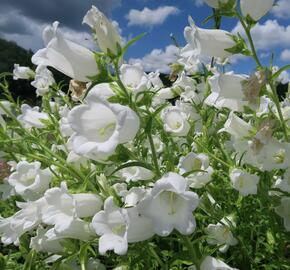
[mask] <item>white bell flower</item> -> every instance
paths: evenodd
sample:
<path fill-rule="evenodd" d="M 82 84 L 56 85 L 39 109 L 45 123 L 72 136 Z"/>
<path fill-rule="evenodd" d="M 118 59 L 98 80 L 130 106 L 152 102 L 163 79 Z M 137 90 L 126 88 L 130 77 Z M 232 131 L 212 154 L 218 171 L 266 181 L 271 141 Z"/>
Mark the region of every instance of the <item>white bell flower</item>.
<path fill-rule="evenodd" d="M 162 88 L 157 91 L 153 98 L 152 103 L 152 107 L 157 107 L 162 104 L 166 102 L 166 100 L 172 99 L 178 96 L 179 96 L 180 93 L 178 91 L 174 91 L 177 90 L 172 87 L 165 87 L 167 88 Z"/>
<path fill-rule="evenodd" d="M 148 80 L 148 78 L 141 65 L 137 63 L 133 65 L 125 64 L 123 64 L 120 68 L 120 77 L 124 85 L 133 91 L 135 94 L 139 92 L 147 90 Z"/>
<path fill-rule="evenodd" d="M 128 142 L 134 138 L 139 129 L 139 119 L 135 112 L 128 107 L 118 104 L 112 104 L 99 97 L 98 91 L 90 91 L 85 100 L 84 104 L 74 107 L 68 115 L 69 123 L 75 133 L 71 137 L 74 152 L 78 154 L 97 161 L 103 161 L 113 154 L 118 144 Z"/>
<path fill-rule="evenodd" d="M 140 215 L 136 208 L 132 208 L 124 209 L 118 207 L 114 204 L 113 197 L 110 197 L 106 199 L 104 206 L 104 210 L 99 212 L 93 217 L 92 224 L 93 228 L 100 237 L 99 242 L 99 250 L 100 254 L 104 255 L 108 250 L 114 250 L 115 254 L 122 255 L 126 254 L 128 247 L 128 243 L 143 241 L 153 236 L 154 233 L 152 225 L 151 220 L 147 218 Z"/>
<path fill-rule="evenodd" d="M 224 50 L 234 47 L 235 43 L 231 37 L 231 35 L 229 32 L 222 30 L 210 29 L 206 29 L 198 28 L 194 23 L 190 17 L 189 22 L 190 26 L 187 26 L 184 31 L 185 38 L 193 50 L 194 50 L 199 54 L 204 56 L 215 57 L 219 57 L 224 58 L 229 56 L 232 54 Z"/>
<path fill-rule="evenodd" d="M 64 227 L 60 230 L 56 228 L 57 227 L 52 228 L 45 233 L 45 236 L 51 241 L 65 239 L 69 238 L 70 239 L 77 239 L 83 241 L 87 241 L 91 240 L 95 237 L 95 233 L 90 223 L 87 222 L 80 219 L 74 219 L 67 225 L 69 226 Z"/>
<path fill-rule="evenodd" d="M 87 24 L 93 31 L 97 42 L 100 49 L 106 54 L 109 49 L 113 54 L 117 55 L 117 44 L 121 45 L 121 38 L 117 30 L 114 26 L 107 18 L 97 7 L 93 6 L 92 7 L 86 14 L 83 19 L 83 23 Z"/>
<path fill-rule="evenodd" d="M 161 114 L 161 118 L 163 122 L 165 131 L 169 132 L 173 135 L 176 136 L 186 136 L 188 133 L 190 129 L 190 125 L 188 120 L 189 116 L 180 109 L 179 107 L 175 106 L 170 106 L 162 110 Z"/>
<path fill-rule="evenodd" d="M 60 187 L 52 188 L 45 192 L 44 197 L 46 199 L 48 206 L 47 210 L 43 213 L 42 217 L 42 221 L 46 224 L 50 225 L 54 225 L 55 230 L 59 233 L 61 233 L 67 230 L 72 227 L 74 222 L 80 221 L 79 218 L 89 217 L 92 216 L 100 210 L 102 205 L 102 200 L 98 195 L 92 194 L 69 194 L 67 187 L 65 182 L 62 182 Z"/>
<path fill-rule="evenodd" d="M 259 178 L 257 175 L 251 174 L 243 170 L 239 169 L 233 169 L 230 174 L 230 178 L 234 189 L 238 190 L 239 191 L 240 195 L 245 196 L 252 194 L 257 194 L 257 186 L 259 182 Z"/>
<path fill-rule="evenodd" d="M 41 163 L 37 161 L 30 163 L 26 161 L 20 161 L 16 167 L 16 171 L 11 174 L 8 179 L 9 184 L 14 188 L 16 193 L 22 196 L 23 198 L 31 200 L 38 198 L 48 189 L 52 178 L 52 172 L 47 168 L 43 170 L 41 168 Z"/>
<path fill-rule="evenodd" d="M 186 46 L 181 49 L 179 53 L 177 62 L 182 65 L 187 74 L 192 74 L 190 75 L 197 73 L 199 70 L 201 65 L 201 61 L 199 52 L 195 49 L 189 44 L 186 45 Z"/>
<path fill-rule="evenodd" d="M 229 226 L 225 225 L 223 225 L 227 223 L 223 218 L 223 224 L 221 223 L 213 224 L 209 224 L 205 230 L 208 236 L 207 240 L 208 244 L 213 245 L 222 245 L 219 249 L 219 251 L 223 253 L 227 251 L 230 246 L 234 246 L 238 243 L 237 239 L 234 237 L 231 231 Z"/>
<path fill-rule="evenodd" d="M 208 5 L 213 8 L 219 8 L 220 3 L 221 4 L 225 4 L 230 0 L 204 0 L 204 2 Z"/>
<path fill-rule="evenodd" d="M 154 174 L 149 170 L 143 167 L 137 166 L 131 166 L 133 167 L 128 167 L 123 169 L 119 171 L 120 176 L 127 182 L 137 182 L 140 180 L 149 180 L 153 178 Z"/>
<path fill-rule="evenodd" d="M 286 231 L 290 231 L 290 198 L 288 197 L 282 197 L 281 202 L 279 206 L 275 208 L 275 211 L 279 216 L 283 218 L 284 222 L 284 226 L 286 230 Z"/>
<path fill-rule="evenodd" d="M 233 268 L 231 267 L 226 264 L 220 260 L 218 259 L 216 259 L 210 256 L 207 256 L 202 262 L 200 266 L 200 270 L 239 270 L 235 268 Z"/>
<path fill-rule="evenodd" d="M 223 127 L 219 132 L 226 132 L 233 136 L 236 139 L 241 139 L 247 136 L 249 136 L 251 129 L 252 131 L 252 126 L 248 123 L 246 122 L 242 119 L 232 112 L 231 112 L 228 117 L 228 119 L 224 125 L 224 129 Z"/>
<path fill-rule="evenodd" d="M 59 121 L 59 128 L 60 132 L 63 137 L 68 137 L 72 135 L 73 133 L 73 131 L 69 123 L 68 119 L 68 115 L 70 111 L 69 107 L 66 105 L 59 107 L 59 113 L 61 117 Z"/>
<path fill-rule="evenodd" d="M 32 57 L 32 63 L 36 65 L 41 65 L 50 66 L 70 77 L 79 81 L 87 82 L 90 81 L 87 77 L 97 75 L 99 71 L 96 63 L 94 54 L 88 49 L 64 38 L 62 34 L 58 32 L 58 28 L 59 22 L 54 22 L 52 26 L 47 26 L 43 31 L 43 38 L 46 48 L 38 50 Z"/>
<path fill-rule="evenodd" d="M 55 81 L 52 73 L 48 70 L 46 66 L 41 65 L 37 67 L 36 72 L 34 79 L 35 80 L 31 82 L 31 85 L 37 89 L 36 92 L 37 96 L 42 96 L 48 92 L 49 92 L 49 88 L 53 83 L 54 85 Z"/>
<path fill-rule="evenodd" d="M 1 241 L 6 245 L 14 243 L 14 245 L 19 245 L 19 238 L 25 233 L 34 229 L 41 223 L 41 219 L 42 213 L 46 211 L 47 207 L 46 200 L 43 198 L 41 198 L 36 201 L 27 202 L 23 203 L 21 202 L 17 202 L 17 207 L 21 209 L 12 216 L 3 219 L 2 217 L 0 220 L 0 229 Z"/>
<path fill-rule="evenodd" d="M 168 173 L 155 183 L 155 184 L 151 191 L 150 195 L 145 197 L 138 205 L 138 209 L 141 215 L 152 219 L 155 233 L 161 236 L 168 236 L 174 229 L 178 230 L 181 234 L 188 235 L 192 233 L 195 229 L 196 225 L 195 219 L 192 213 L 199 203 L 199 199 L 197 194 L 188 190 L 187 181 L 181 176 L 175 173 Z"/>
<path fill-rule="evenodd" d="M 209 83 L 211 87 L 212 92 L 205 100 L 205 104 L 216 107 L 218 109 L 224 108 L 228 108 L 233 111 L 243 112 L 244 108 L 249 103 L 245 99 L 242 82 L 246 80 L 248 76 L 235 74 L 232 72 L 227 72 L 229 73 L 221 74 L 217 73 L 209 79 Z"/>
<path fill-rule="evenodd" d="M 40 224 L 37 229 L 36 234 L 33 238 L 32 236 L 30 242 L 30 247 L 38 252 L 46 252 L 51 253 L 58 254 L 62 253 L 64 249 L 63 248 L 60 243 L 59 239 L 54 239 L 52 240 L 47 237 L 46 234 L 49 229 L 44 229 Z"/>
<path fill-rule="evenodd" d="M 270 139 L 267 143 L 264 144 L 262 148 L 257 157 L 258 162 L 261 164 L 260 169 L 264 171 L 270 171 L 276 169 L 287 169 L 289 166 L 290 148 L 290 144 L 285 142 L 280 142 L 274 139 Z"/>
<path fill-rule="evenodd" d="M 125 207 L 133 207 L 137 206 L 138 203 L 144 198 L 147 193 L 148 195 L 149 190 L 147 189 L 142 188 L 138 187 L 134 187 L 132 188 L 123 195 L 125 195 L 124 198 Z"/>
<path fill-rule="evenodd" d="M 253 20 L 257 21 L 260 19 L 269 12 L 272 8 L 274 4 L 274 0 L 241 0 L 240 3 L 240 5 L 243 16 L 250 16 Z"/>
<path fill-rule="evenodd" d="M 164 85 L 161 79 L 160 78 L 160 72 L 158 71 L 154 72 L 152 72 L 148 74 L 148 88 L 153 88 L 153 91 L 157 91 L 164 87 Z"/>
<path fill-rule="evenodd" d="M 21 110 L 22 114 L 20 114 L 17 118 L 24 127 L 28 129 L 32 127 L 40 128 L 44 128 L 45 126 L 45 124 L 41 121 L 44 120 L 49 120 L 49 118 L 48 114 L 43 112 L 39 112 L 39 107 L 36 106 L 34 107 L 33 108 L 26 104 L 22 104 L 21 106 Z"/>
<path fill-rule="evenodd" d="M 33 79 L 35 74 L 33 70 L 32 70 L 28 67 L 23 66 L 19 66 L 19 64 L 14 64 L 13 74 L 13 78 L 14 80 L 23 79 L 30 80 L 28 79 Z"/>
<path fill-rule="evenodd" d="M 283 177 L 277 179 L 273 187 L 273 188 L 277 188 L 285 192 L 286 192 L 290 193 L 290 168 L 288 168 L 285 173 Z"/>
<path fill-rule="evenodd" d="M 181 157 L 179 161 L 178 167 L 180 170 L 180 174 L 184 174 L 186 173 L 193 172 L 185 178 L 190 182 L 190 187 L 195 188 L 201 188 L 211 181 L 211 177 L 213 173 L 213 169 L 209 164 L 209 160 L 208 156 L 202 153 L 198 154 L 191 152 L 185 156 Z"/>
<path fill-rule="evenodd" d="M 107 99 L 115 95 L 114 90 L 113 92 L 112 86 L 118 86 L 114 83 L 101 83 L 94 86 L 90 89 L 90 92 L 94 92 L 99 95 L 100 98 L 108 100 Z"/>

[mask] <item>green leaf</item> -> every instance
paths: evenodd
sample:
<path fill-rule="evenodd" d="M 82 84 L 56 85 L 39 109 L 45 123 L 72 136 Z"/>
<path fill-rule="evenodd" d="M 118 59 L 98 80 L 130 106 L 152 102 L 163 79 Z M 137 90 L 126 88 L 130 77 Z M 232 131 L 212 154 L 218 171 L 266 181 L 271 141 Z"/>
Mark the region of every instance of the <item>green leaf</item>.
<path fill-rule="evenodd" d="M 128 42 L 123 48 L 121 56 L 122 58 L 124 55 L 127 51 L 130 46 L 143 37 L 148 33 L 143 33 L 139 35 L 133 39 Z"/>
<path fill-rule="evenodd" d="M 281 74 L 282 72 L 287 70 L 290 69 L 290 65 L 285 65 L 287 66 L 284 66 L 281 68 L 276 72 L 272 75 L 272 79 L 274 80 L 278 78 Z"/>

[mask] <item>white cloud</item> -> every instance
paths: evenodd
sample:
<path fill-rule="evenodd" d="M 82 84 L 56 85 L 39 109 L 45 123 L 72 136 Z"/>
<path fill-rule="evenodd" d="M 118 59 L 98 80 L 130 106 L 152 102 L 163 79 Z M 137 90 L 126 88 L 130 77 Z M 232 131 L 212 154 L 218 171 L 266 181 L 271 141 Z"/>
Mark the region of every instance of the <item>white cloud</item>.
<path fill-rule="evenodd" d="M 280 59 L 283 61 L 290 61 L 290 50 L 289 49 L 285 49 L 284 52 L 283 50 L 280 56 Z"/>
<path fill-rule="evenodd" d="M 274 6 L 274 8 L 272 10 L 273 15 L 278 18 L 285 19 L 286 19 L 290 18 L 290 4 L 289 0 L 280 0 L 277 2 L 277 6 Z"/>
<path fill-rule="evenodd" d="M 179 9 L 177 7 L 171 6 L 161 6 L 154 10 L 150 9 L 146 7 L 141 11 L 132 8 L 126 16 L 126 19 L 128 19 L 128 25 L 141 25 L 150 26 L 159 25 L 163 23 L 170 15 L 174 15 L 179 13 Z"/>
<path fill-rule="evenodd" d="M 42 24 L 28 17 L 24 16 L 20 14 L 16 10 L 12 10 L 9 12 L 0 14 L 0 26 L 2 30 L 0 32 L 0 36 L 7 40 L 14 41 L 20 46 L 26 49 L 30 49 L 35 51 L 43 47 L 42 32 L 47 24 L 43 23 Z M 62 27 L 60 23 L 60 30 L 66 38 L 77 43 L 91 49 L 97 48 L 93 40 L 92 36 L 88 33 L 84 31 L 76 31 L 70 28 L 66 27 Z M 26 31 L 11 31 L 11 29 L 8 31 L 3 31 L 3 26 L 11 23 L 11 17 L 13 21 L 16 17 L 17 21 L 15 20 L 15 26 L 19 25 Z"/>
<path fill-rule="evenodd" d="M 257 49 L 268 50 L 277 47 L 290 47 L 290 25 L 286 26 L 281 25 L 275 20 L 268 20 L 263 24 L 257 23 L 252 30 L 252 35 L 255 45 Z M 243 37 L 245 34 L 241 24 L 239 22 L 232 31 L 233 34 L 240 33 Z"/>
<path fill-rule="evenodd" d="M 179 50 L 176 46 L 172 45 L 170 45 L 165 48 L 165 50 L 157 49 L 152 50 L 151 52 L 140 59 L 132 58 L 129 61 L 130 64 L 139 63 L 144 67 L 145 71 L 149 72 L 158 70 L 163 73 L 169 73 L 170 69 L 168 65 L 176 61 Z"/>

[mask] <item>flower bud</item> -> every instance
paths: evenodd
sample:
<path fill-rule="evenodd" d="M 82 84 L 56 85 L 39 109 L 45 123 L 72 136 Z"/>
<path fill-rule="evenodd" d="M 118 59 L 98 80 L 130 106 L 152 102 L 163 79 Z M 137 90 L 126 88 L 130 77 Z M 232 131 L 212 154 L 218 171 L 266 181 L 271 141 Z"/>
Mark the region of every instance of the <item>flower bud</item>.
<path fill-rule="evenodd" d="M 23 66 L 19 66 L 19 64 L 14 64 L 13 75 L 13 79 L 15 80 L 22 79 L 26 79 L 28 80 L 34 78 L 35 72 L 32 70 L 28 67 Z"/>
<path fill-rule="evenodd" d="M 96 39 L 100 49 L 106 54 L 109 49 L 113 54 L 117 54 L 117 44 L 121 44 L 121 39 L 116 29 L 111 22 L 107 19 L 105 15 L 101 12 L 94 6 L 92 6 L 92 7 L 87 13 L 83 19 L 83 23 L 85 23 L 90 26 L 93 30 L 95 34 Z"/>
<path fill-rule="evenodd" d="M 257 21 L 263 17 L 265 15 L 271 10 L 274 3 L 274 0 L 241 0 L 240 3 L 243 16 L 250 16 L 253 20 Z"/>

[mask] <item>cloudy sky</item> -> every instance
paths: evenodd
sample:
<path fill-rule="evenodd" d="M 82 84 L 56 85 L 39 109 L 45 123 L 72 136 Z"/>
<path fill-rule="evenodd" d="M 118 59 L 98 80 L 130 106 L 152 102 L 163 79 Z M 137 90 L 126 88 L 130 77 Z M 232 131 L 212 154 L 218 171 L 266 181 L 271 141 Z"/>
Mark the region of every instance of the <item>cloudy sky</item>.
<path fill-rule="evenodd" d="M 187 24 L 189 14 L 200 27 L 211 28 L 211 23 L 202 24 L 203 20 L 210 14 L 211 9 L 203 3 L 203 0 L 183 0 L 179 1 L 173 0 L 36 0 L 0 0 L 0 37 L 15 41 L 20 45 L 35 51 L 43 47 L 41 33 L 44 27 L 56 20 L 60 21 L 61 30 L 67 38 L 73 40 L 90 48 L 95 48 L 87 26 L 81 23 L 84 15 L 91 5 L 95 5 L 109 16 L 118 28 L 125 42 L 142 33 L 147 32 L 146 36 L 131 48 L 126 56 L 128 61 L 133 62 L 141 61 L 147 70 L 158 69 L 164 72 L 168 70 L 167 64 L 174 60 L 176 51 L 170 38 L 170 33 L 174 34 L 179 44 L 184 45 L 183 29 Z M 275 65 L 282 66 L 290 62 L 290 0 L 278 0 L 275 8 L 257 24 L 253 30 L 253 34 L 259 54 L 264 64 L 268 64 L 273 51 Z M 250 72 L 254 67 L 252 60 L 237 58 L 232 68 L 238 72 Z M 223 19 L 222 28 L 235 33 L 243 31 L 236 19 Z"/>

